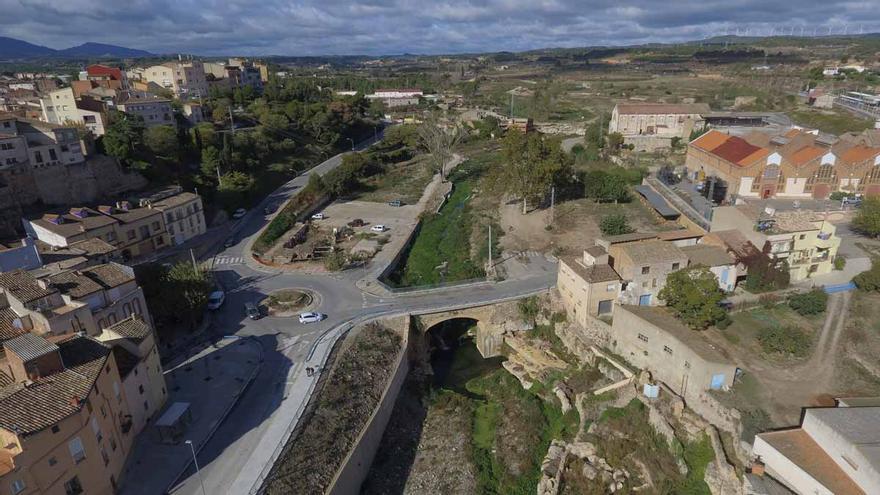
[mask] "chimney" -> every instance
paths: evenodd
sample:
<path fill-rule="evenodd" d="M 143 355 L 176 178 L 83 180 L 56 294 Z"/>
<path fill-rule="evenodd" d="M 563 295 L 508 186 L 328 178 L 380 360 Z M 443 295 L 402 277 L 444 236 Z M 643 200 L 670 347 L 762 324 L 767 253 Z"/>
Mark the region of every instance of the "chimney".
<path fill-rule="evenodd" d="M 48 289 L 50 285 L 48 281 L 45 279 L 36 279 L 36 283 L 40 288 L 44 289 Z"/>
<path fill-rule="evenodd" d="M 752 463 L 751 468 L 751 473 L 757 476 L 764 476 L 765 472 L 765 465 L 759 457 L 755 462 Z"/>

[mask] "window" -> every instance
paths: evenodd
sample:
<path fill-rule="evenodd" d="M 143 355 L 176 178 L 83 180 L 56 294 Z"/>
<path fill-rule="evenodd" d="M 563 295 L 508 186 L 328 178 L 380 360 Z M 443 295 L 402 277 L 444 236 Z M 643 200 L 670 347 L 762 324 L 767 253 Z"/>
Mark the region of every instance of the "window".
<path fill-rule="evenodd" d="M 105 466 L 109 465 L 109 457 L 104 447 L 102 446 L 100 450 L 101 456 Z"/>
<path fill-rule="evenodd" d="M 47 151 L 49 151 L 49 154 L 50 160 L 55 161 L 57 160 L 57 154 L 55 150 L 51 148 Z"/>
<path fill-rule="evenodd" d="M 650 273 L 650 268 L 649 266 L 645 266 L 641 268 L 641 274 L 646 275 Z"/>
<path fill-rule="evenodd" d="M 53 425 L 51 429 L 51 431 L 54 435 L 54 433 L 58 433 L 60 430 L 59 426 L 57 425 Z"/>
<path fill-rule="evenodd" d="M 111 448 L 111 450 L 114 451 L 117 449 L 117 444 L 114 437 L 111 435 L 110 439 L 109 437 L 109 441 Z"/>
<path fill-rule="evenodd" d="M 127 231 L 127 239 L 130 240 L 134 240 L 136 237 L 136 233 L 134 229 Z"/>
<path fill-rule="evenodd" d="M 48 465 L 51 467 L 56 465 L 57 463 L 57 458 L 53 456 L 48 459 Z"/>
<path fill-rule="evenodd" d="M 83 493 L 83 489 L 81 484 L 77 476 L 75 476 L 67 481 L 64 485 L 66 495 L 79 495 Z"/>
<path fill-rule="evenodd" d="M 639 333 L 638 335 L 638 339 L 642 341 L 647 343 L 649 341 L 648 337 L 643 334 Z"/>
<path fill-rule="evenodd" d="M 105 409 L 103 405 L 100 406 L 100 411 L 102 415 L 103 418 L 106 418 L 107 416 L 106 410 Z"/>
<path fill-rule="evenodd" d="M 687 361 L 684 362 L 684 366 L 686 369 L 690 369 L 691 366 L 689 362 Z"/>
<path fill-rule="evenodd" d="M 167 212 L 169 213 L 166 213 L 166 223 L 169 223 L 174 221 L 174 217 L 172 213 L 171 212 Z"/>
<path fill-rule="evenodd" d="M 35 159 L 36 163 L 42 163 L 43 161 L 42 155 L 40 151 L 35 151 Z"/>
<path fill-rule="evenodd" d="M 680 269 L 680 263 L 677 262 L 672 264 L 672 271 L 675 271 Z"/>
<path fill-rule="evenodd" d="M 114 396 L 117 398 L 121 397 L 120 396 L 120 387 L 118 382 L 114 382 L 113 385 Z"/>
<path fill-rule="evenodd" d="M 158 221 L 154 221 L 151 226 L 154 231 L 158 231 L 160 228 L 160 224 Z"/>
<path fill-rule="evenodd" d="M 143 385 L 139 385 L 138 388 L 139 394 L 142 395 L 143 395 L 144 391 L 144 389 Z"/>
<path fill-rule="evenodd" d="M 652 280 L 652 288 L 656 288 L 657 286 L 657 280 L 658 279 L 654 278 Z"/>
<path fill-rule="evenodd" d="M 81 439 L 78 437 L 74 437 L 68 444 L 69 451 L 75 463 L 78 463 L 85 459 L 85 454 L 83 445 Z"/>
<path fill-rule="evenodd" d="M 805 234 L 801 234 L 799 237 L 800 240 L 804 240 L 806 237 L 806 235 Z"/>
<path fill-rule="evenodd" d="M 61 151 L 64 152 L 69 152 L 70 150 L 69 146 L 65 144 L 61 144 L 60 147 Z"/>
<path fill-rule="evenodd" d="M 112 242 L 116 240 L 116 233 L 114 232 L 108 232 L 108 233 L 106 237 L 108 242 Z"/>
<path fill-rule="evenodd" d="M 616 285 L 615 283 L 611 283 L 606 285 L 606 292 L 614 291 L 616 289 Z"/>
<path fill-rule="evenodd" d="M 91 427 L 95 435 L 98 442 L 99 442 L 103 439 L 103 435 L 98 424 L 97 418 L 93 417 L 91 423 Z"/>
<path fill-rule="evenodd" d="M 148 410 L 149 408 L 148 401 L 144 401 L 143 405 L 144 409 L 144 410 Z"/>
<path fill-rule="evenodd" d="M 26 486 L 24 482 L 25 481 L 20 480 L 16 480 L 11 483 L 11 490 L 14 495 L 20 493 L 24 490 Z"/>
<path fill-rule="evenodd" d="M 140 234 L 142 239 L 146 239 L 149 238 L 150 234 L 149 227 L 145 225 L 140 227 Z"/>
<path fill-rule="evenodd" d="M 674 354 L 671 348 L 665 345 L 664 346 L 663 351 L 670 355 Z"/>
<path fill-rule="evenodd" d="M 12 143 L 0 143 L 0 150 L 10 150 L 14 149 L 14 144 Z"/>

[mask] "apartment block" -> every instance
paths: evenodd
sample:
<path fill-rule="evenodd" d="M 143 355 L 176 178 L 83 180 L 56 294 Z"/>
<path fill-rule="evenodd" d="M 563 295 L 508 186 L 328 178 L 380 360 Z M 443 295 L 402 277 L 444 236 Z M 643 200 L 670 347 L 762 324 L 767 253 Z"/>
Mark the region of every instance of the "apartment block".
<path fill-rule="evenodd" d="M 201 197 L 196 194 L 182 191 L 181 187 L 173 187 L 156 193 L 140 200 L 140 205 L 160 211 L 164 215 L 166 228 L 173 244 L 178 245 L 205 233 L 207 229 Z"/>
<path fill-rule="evenodd" d="M 77 97 L 73 89 L 69 87 L 56 90 L 49 93 L 44 97 L 40 99 L 42 114 L 42 120 L 49 123 L 61 125 L 82 124 L 96 136 L 101 136 L 105 133 L 106 119 L 106 108 L 103 102 L 96 100 L 84 95 Z"/>
<path fill-rule="evenodd" d="M 141 76 L 144 81 L 154 83 L 173 92 L 176 97 L 184 99 L 203 97 L 208 95 L 208 87 L 204 65 L 201 61 L 192 59 L 186 60 L 182 59 L 145 68 Z"/>
<path fill-rule="evenodd" d="M 134 208 L 126 201 L 121 201 L 114 206 L 102 205 L 94 209 L 86 207 L 78 207 L 53 213 L 47 213 L 37 218 L 22 220 L 25 230 L 31 236 L 51 246 L 66 247 L 78 241 L 98 238 L 116 247 L 125 260 L 148 255 L 169 245 L 171 241 L 166 229 L 164 216 L 159 210 L 148 207 L 144 208 Z"/>
<path fill-rule="evenodd" d="M 143 121 L 146 127 L 152 127 L 160 125 L 165 125 L 176 126 L 176 122 L 174 118 L 173 111 L 170 100 L 156 96 L 152 94 L 138 91 L 130 91 L 121 93 L 117 99 L 117 108 L 124 113 L 140 117 Z"/>
<path fill-rule="evenodd" d="M 833 263 L 842 240 L 836 234 L 836 227 L 824 218 L 824 214 L 810 211 L 798 211 L 776 212 L 773 208 L 761 209 L 752 205 L 718 207 L 713 210 L 712 231 L 738 230 L 757 248 L 779 263 L 785 262 L 789 268 L 791 281 L 796 282 L 818 275 L 830 273 L 833 269 Z"/>

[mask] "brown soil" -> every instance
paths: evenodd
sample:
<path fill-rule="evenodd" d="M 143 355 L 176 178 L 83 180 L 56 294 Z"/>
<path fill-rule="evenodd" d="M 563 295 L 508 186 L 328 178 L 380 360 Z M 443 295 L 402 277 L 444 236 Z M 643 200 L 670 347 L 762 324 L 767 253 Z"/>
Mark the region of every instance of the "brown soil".
<path fill-rule="evenodd" d="M 266 308 L 266 312 L 269 316 L 278 317 L 291 317 L 303 311 L 314 303 L 314 298 L 311 292 L 303 290 L 293 289 L 283 289 L 272 293 L 260 303 Z"/>
<path fill-rule="evenodd" d="M 303 425 L 287 445 L 264 485 L 266 494 L 323 494 L 375 407 L 385 387 L 402 342 L 399 334 L 377 323 L 367 325 L 355 334 L 350 334 L 341 346 L 328 378 L 310 407 L 313 413 L 303 420 Z"/>

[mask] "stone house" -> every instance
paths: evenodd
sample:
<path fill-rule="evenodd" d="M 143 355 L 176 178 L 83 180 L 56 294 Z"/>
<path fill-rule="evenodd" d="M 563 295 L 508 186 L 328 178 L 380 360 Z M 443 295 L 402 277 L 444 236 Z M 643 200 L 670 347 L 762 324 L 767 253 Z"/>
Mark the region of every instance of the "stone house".
<path fill-rule="evenodd" d="M 586 249 L 581 257 L 564 257 L 560 259 L 559 272 L 557 280 L 557 287 L 565 305 L 573 316 L 575 321 L 586 327 L 588 318 L 611 313 L 616 299 L 620 291 L 620 277 L 608 263 L 608 255 L 604 248 L 596 245 Z"/>
<path fill-rule="evenodd" d="M 710 390 L 725 390 L 732 386 L 737 372 L 737 366 L 730 360 L 701 333 L 688 328 L 664 307 L 620 305 L 615 309 L 611 335 L 611 349 L 636 367 L 650 371 L 654 379 L 664 382 L 677 394 L 688 400 L 697 400 Z"/>
<path fill-rule="evenodd" d="M 655 305 L 660 303 L 657 296 L 660 291 L 664 286 L 669 273 L 687 267 L 688 259 L 685 253 L 673 243 L 653 239 L 649 240 L 614 244 L 608 249 L 609 263 L 622 280 L 620 300 L 621 304 Z"/>
<path fill-rule="evenodd" d="M 688 258 L 689 262 L 689 266 L 705 266 L 714 274 L 718 282 L 719 288 L 726 293 L 730 293 L 735 289 L 738 277 L 737 264 L 735 259 L 725 248 L 708 244 L 698 244 L 680 248 Z"/>

